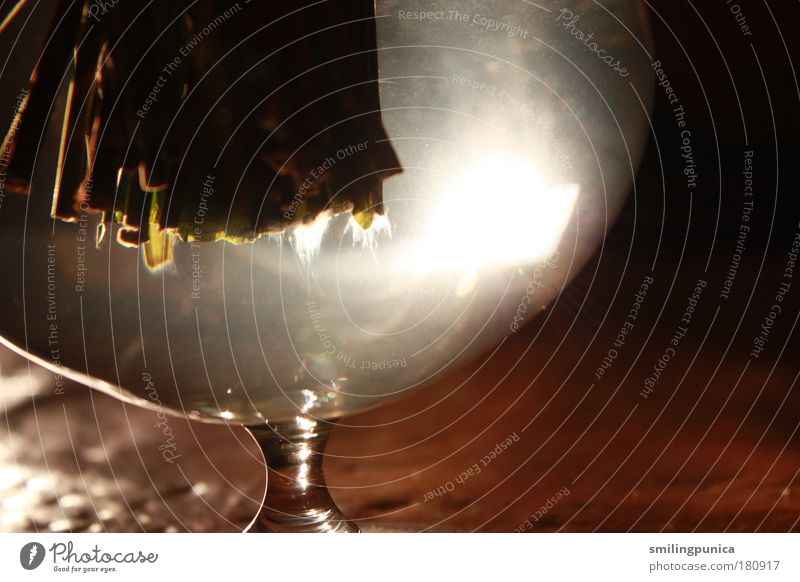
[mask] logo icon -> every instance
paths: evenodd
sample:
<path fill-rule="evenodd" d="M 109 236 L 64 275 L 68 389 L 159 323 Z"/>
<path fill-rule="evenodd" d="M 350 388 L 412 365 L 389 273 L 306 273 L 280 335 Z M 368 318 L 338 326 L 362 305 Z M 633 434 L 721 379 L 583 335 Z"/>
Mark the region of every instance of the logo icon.
<path fill-rule="evenodd" d="M 23 568 L 27 570 L 33 570 L 39 567 L 44 560 L 46 552 L 44 546 L 37 542 L 31 542 L 23 546 L 20 552 L 20 562 Z"/>

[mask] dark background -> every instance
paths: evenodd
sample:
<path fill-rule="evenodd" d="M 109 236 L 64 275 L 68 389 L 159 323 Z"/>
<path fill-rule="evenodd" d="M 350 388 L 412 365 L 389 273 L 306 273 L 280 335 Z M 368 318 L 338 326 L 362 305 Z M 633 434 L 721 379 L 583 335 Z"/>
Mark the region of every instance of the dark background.
<path fill-rule="evenodd" d="M 332 435 L 325 470 L 335 498 L 351 518 L 419 524 L 446 530 L 531 531 L 800 531 L 800 390 L 797 385 L 800 355 L 796 326 L 800 312 L 800 271 L 799 267 L 761 355 L 751 357 L 752 346 L 781 283 L 792 241 L 800 231 L 797 167 L 800 163 L 800 88 L 793 61 L 799 62 L 800 3 L 739 0 L 753 36 L 743 36 L 727 3 L 666 0 L 650 3 L 657 53 L 686 111 L 700 178 L 695 194 L 685 193 L 679 131 L 660 87 L 652 121 L 654 131 L 632 195 L 601 250 L 551 309 L 474 367 L 389 406 L 348 419 Z M 255 512 L 264 486 L 263 465 L 256 448 L 243 429 L 173 422 L 183 458 L 181 473 L 163 462 L 154 442 L 153 414 L 72 385 L 65 398 L 30 400 L 31 391 L 51 394 L 52 377 L 3 349 L 0 360 L 6 429 L 0 431 L 0 530 L 219 531 L 241 529 Z M 746 247 L 728 300 L 719 297 L 734 254 L 744 199 L 744 150 L 754 150 L 754 205 Z M 648 399 L 639 396 L 645 381 L 679 324 L 692 290 L 699 279 L 708 282 L 685 338 Z M 645 275 L 655 278 L 635 327 L 609 371 L 598 381 L 593 373 L 609 351 Z M 427 502 L 426 493 L 455 480 L 514 432 L 521 438 L 478 474 Z M 566 487 L 569 493 L 542 513 L 539 509 Z"/>

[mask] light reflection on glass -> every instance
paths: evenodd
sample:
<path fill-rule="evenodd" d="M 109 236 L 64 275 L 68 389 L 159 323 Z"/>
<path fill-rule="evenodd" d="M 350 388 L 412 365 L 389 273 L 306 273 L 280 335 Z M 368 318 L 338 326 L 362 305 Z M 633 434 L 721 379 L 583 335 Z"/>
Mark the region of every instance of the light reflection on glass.
<path fill-rule="evenodd" d="M 571 218 L 577 202 L 580 188 L 578 184 L 548 185 L 534 164 L 525 160 L 509 156 L 499 155 L 478 161 L 460 176 L 447 185 L 444 195 L 438 198 L 436 209 L 430 215 L 435 218 L 428 225 L 425 233 L 414 247 L 408 267 L 423 272 L 451 269 L 465 269 L 474 276 L 472 269 L 499 264 L 534 263 L 542 260 L 555 251 Z M 469 281 L 464 281 L 465 287 L 469 287 Z"/>

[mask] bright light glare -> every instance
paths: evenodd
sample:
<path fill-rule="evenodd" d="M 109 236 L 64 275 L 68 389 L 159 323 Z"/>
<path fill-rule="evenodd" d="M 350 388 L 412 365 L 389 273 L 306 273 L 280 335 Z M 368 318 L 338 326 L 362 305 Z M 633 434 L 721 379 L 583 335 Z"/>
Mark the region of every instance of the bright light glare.
<path fill-rule="evenodd" d="M 385 235 L 391 238 L 391 224 L 386 216 L 380 215 L 376 215 L 371 226 L 365 230 L 357 223 L 355 219 L 351 216 L 348 223 L 347 229 L 352 231 L 353 241 L 353 245 L 359 245 L 363 248 L 375 251 L 377 247 L 378 236 Z"/>
<path fill-rule="evenodd" d="M 311 261 L 319 252 L 323 238 L 329 225 L 331 218 L 330 213 L 324 213 L 319 216 L 309 224 L 303 224 L 294 228 L 291 234 L 291 241 L 297 255 L 303 264 L 309 264 Z"/>
<path fill-rule="evenodd" d="M 546 185 L 537 171 L 535 165 L 511 158 L 501 157 L 479 161 L 447 186 L 447 191 L 431 214 L 427 232 L 416 247 L 411 265 L 418 270 L 466 269 L 499 264 L 516 264 L 533 263 L 543 260 L 555 251 L 568 225 L 578 198 L 580 188 L 578 184 Z"/>

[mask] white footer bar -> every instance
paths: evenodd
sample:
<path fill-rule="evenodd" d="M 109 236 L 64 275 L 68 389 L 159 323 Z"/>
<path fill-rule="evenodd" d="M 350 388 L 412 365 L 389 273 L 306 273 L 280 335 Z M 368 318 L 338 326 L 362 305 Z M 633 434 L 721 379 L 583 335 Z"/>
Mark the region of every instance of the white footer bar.
<path fill-rule="evenodd" d="M 159 534 L 0 534 L 0 580 L 71 580 L 85 579 L 127 581 L 179 579 L 184 582 L 189 575 L 208 580 L 282 579 L 337 581 L 448 580 L 613 580 L 617 581 L 718 580 L 799 581 L 800 575 L 800 537 L 792 534 L 378 534 L 347 535 Z"/>

